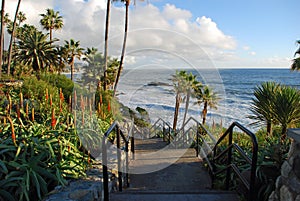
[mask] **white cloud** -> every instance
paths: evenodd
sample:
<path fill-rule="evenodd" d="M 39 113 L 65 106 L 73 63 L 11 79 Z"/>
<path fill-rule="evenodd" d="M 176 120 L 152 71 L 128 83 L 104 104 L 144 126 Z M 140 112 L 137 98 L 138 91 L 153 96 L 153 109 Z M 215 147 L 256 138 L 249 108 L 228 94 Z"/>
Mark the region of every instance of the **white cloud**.
<path fill-rule="evenodd" d="M 128 65 L 142 60 L 148 62 L 164 61 L 167 63 L 173 63 L 180 62 L 176 65 L 198 65 L 197 61 L 201 61 L 203 65 L 207 65 L 216 59 L 219 62 L 236 59 L 235 50 L 237 46 L 235 39 L 231 36 L 227 35 L 220 30 L 215 22 L 211 18 L 204 16 L 193 16 L 190 11 L 178 8 L 172 4 L 167 4 L 161 9 L 151 4 L 140 4 L 136 7 L 131 7 L 130 11 L 128 41 L 128 46 L 127 51 L 129 55 Z M 39 14 L 44 13 L 47 8 L 53 8 L 59 11 L 63 17 L 64 23 L 63 29 L 55 32 L 53 36 L 61 39 L 61 43 L 72 38 L 80 41 L 81 45 L 85 47 L 97 47 L 101 52 L 103 49 L 106 6 L 106 0 L 91 0 L 87 1 L 81 0 L 23 0 L 21 6 L 21 10 L 26 13 L 28 19 L 26 22 L 39 26 Z M 111 55 L 119 55 L 121 48 L 123 36 L 124 12 L 123 8 L 113 6 L 111 12 L 110 37 L 111 37 L 109 50 Z M 11 0 L 7 2 L 7 10 L 13 15 L 17 0 Z"/>
<path fill-rule="evenodd" d="M 245 46 L 244 45 L 243 50 L 247 51 L 251 49 L 250 48 L 249 46 Z"/>
<path fill-rule="evenodd" d="M 189 11 L 178 8 L 175 7 L 177 6 L 170 4 L 166 4 L 164 7 L 162 14 L 163 15 L 164 15 L 166 19 L 171 20 L 175 20 L 179 19 L 188 20 L 192 17 L 192 13 Z"/>

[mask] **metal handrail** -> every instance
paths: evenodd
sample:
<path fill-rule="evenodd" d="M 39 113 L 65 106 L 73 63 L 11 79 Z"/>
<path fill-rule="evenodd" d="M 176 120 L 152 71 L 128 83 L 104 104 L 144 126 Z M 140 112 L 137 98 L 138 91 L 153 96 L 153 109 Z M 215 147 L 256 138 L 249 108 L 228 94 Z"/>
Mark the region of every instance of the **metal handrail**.
<path fill-rule="evenodd" d="M 226 189 L 229 189 L 230 181 L 231 170 L 233 170 L 240 179 L 244 185 L 248 189 L 248 193 L 247 200 L 252 201 L 254 198 L 255 192 L 255 187 L 256 173 L 257 163 L 258 145 L 256 136 L 253 133 L 237 122 L 233 122 L 231 125 L 219 139 L 215 145 L 213 149 L 213 154 L 211 162 L 213 164 L 209 166 L 211 171 L 214 178 L 217 174 L 226 170 Z M 251 138 L 252 144 L 252 157 L 247 156 L 243 149 L 233 142 L 233 133 L 234 135 L 233 129 L 236 127 L 243 131 L 243 133 L 247 135 Z M 233 149 L 235 149 L 245 160 L 251 167 L 250 179 L 249 183 L 247 180 L 240 172 L 236 165 L 233 163 L 232 156 Z M 227 165 L 225 169 L 217 171 L 215 164 L 217 160 L 227 154 Z M 217 155 L 218 145 L 225 140 L 228 135 L 228 147 Z"/>
<path fill-rule="evenodd" d="M 190 117 L 178 132 L 181 132 L 183 138 L 188 132 L 192 131 L 196 133 L 196 156 L 198 157 L 200 152 L 205 154 L 204 158 L 206 161 L 213 179 L 220 173 L 226 171 L 226 188 L 229 189 L 231 174 L 231 169 L 237 175 L 248 190 L 247 200 L 252 201 L 254 198 L 254 192 L 256 173 L 257 159 L 258 145 L 256 137 L 253 133 L 237 122 L 232 123 L 230 127 L 225 132 L 217 141 L 213 135 L 199 122 L 194 117 Z M 103 136 L 102 147 L 103 151 L 102 155 L 103 167 L 104 200 L 109 201 L 108 186 L 107 161 L 107 154 L 106 139 L 114 129 L 116 131 L 117 137 L 118 157 L 119 191 L 122 191 L 122 173 L 120 170 L 120 136 L 125 143 L 126 161 L 126 168 L 128 169 L 128 143 L 131 142 L 131 150 L 134 151 L 134 136 L 130 137 L 128 141 L 119 128 L 118 124 L 115 121 Z M 243 149 L 233 142 L 233 131 L 235 127 L 239 128 L 244 133 L 250 137 L 252 142 L 252 154 L 251 159 L 243 150 Z M 244 157 L 245 161 L 251 165 L 251 170 L 250 181 L 248 182 L 247 178 L 243 177 L 236 164 L 233 163 L 232 154 L 234 148 L 240 155 Z M 150 129 L 155 131 L 158 127 L 162 126 L 164 131 L 166 127 L 167 129 L 163 134 L 164 139 L 167 139 L 169 143 L 173 140 L 175 141 L 176 134 L 173 130 L 169 123 L 165 122 L 163 119 L 159 118 Z M 225 168 L 220 170 L 216 170 L 216 161 L 223 156 L 227 156 L 227 163 Z M 220 144 L 228 135 L 228 147 L 223 151 L 217 155 L 217 149 Z M 196 129 L 195 125 L 186 130 L 184 130 L 190 121 L 196 122 Z M 213 149 L 204 137 L 208 136 L 214 145 Z M 128 171 L 126 172 L 126 185 L 128 185 Z M 204 147 L 209 148 L 210 153 L 206 153 Z M 212 153 L 212 159 L 206 156 Z M 202 142 L 202 147 L 200 144 L 200 139 Z"/>
<path fill-rule="evenodd" d="M 187 132 L 184 132 L 185 127 L 187 126 L 189 122 L 194 121 L 192 122 L 196 123 L 196 130 L 192 127 L 191 126 L 188 130 L 192 128 L 196 133 L 196 156 L 198 156 L 200 151 L 201 151 L 201 148 L 199 143 L 200 139 L 201 139 L 203 143 L 207 146 L 208 146 L 208 144 L 204 138 L 204 136 L 206 136 L 207 135 L 213 143 L 214 144 L 216 144 L 217 141 L 214 135 L 213 135 L 204 127 L 202 123 L 201 123 L 193 117 L 190 117 L 184 124 L 180 130 L 183 130 L 184 134 L 185 133 Z M 210 163 L 208 160 L 207 162 L 210 164 Z M 200 131 L 199 129 L 201 129 L 201 133 Z M 213 148 L 211 147 L 210 147 L 211 149 Z M 206 156 L 208 154 L 207 152 Z M 198 149 L 200 148 L 200 150 Z M 206 157 L 205 159 L 207 159 Z"/>
<path fill-rule="evenodd" d="M 232 124 L 218 140 L 198 121 L 194 118 L 190 117 L 183 125 L 180 130 L 174 134 L 181 132 L 183 133 L 182 137 L 192 130 L 196 133 L 196 156 L 198 157 L 200 152 L 205 156 L 204 158 L 206 161 L 210 170 L 213 180 L 216 175 L 222 172 L 226 171 L 226 188 L 229 189 L 231 169 L 235 172 L 248 190 L 248 195 L 247 197 L 248 201 L 253 201 L 254 197 L 255 184 L 257 163 L 258 145 L 256 137 L 253 133 L 237 122 L 233 122 Z M 244 133 L 250 137 L 252 142 L 252 157 L 250 158 L 241 147 L 234 143 L 232 141 L 233 130 L 235 127 L 239 128 Z M 251 167 L 250 180 L 248 183 L 247 178 L 243 177 L 238 168 L 233 162 L 232 153 L 233 149 L 237 151 Z M 215 162 L 221 157 L 226 155 L 228 160 L 226 168 L 218 171 L 215 170 Z M 228 143 L 228 147 L 216 157 L 218 145 L 228 136 L 229 138 Z M 192 121 L 196 123 L 196 127 L 190 127 L 185 132 L 185 127 Z M 212 142 L 211 146 L 205 138 L 205 136 L 208 136 Z M 210 149 L 210 153 L 205 152 L 205 148 Z M 165 121 L 159 118 L 155 123 L 156 124 L 160 121 Z M 210 154 L 213 154 L 213 158 L 206 157 Z M 202 145 L 200 145 L 200 138 L 202 142 Z"/>
<path fill-rule="evenodd" d="M 150 135 L 154 133 L 152 132 L 155 132 L 158 127 L 162 126 L 163 130 L 163 138 L 164 140 L 167 139 L 167 142 L 170 143 L 174 138 L 173 134 L 172 136 L 173 130 L 173 129 L 171 125 L 167 122 L 160 118 L 158 118 L 156 122 L 150 127 Z M 167 129 L 167 130 L 164 129 L 168 128 Z"/>
<path fill-rule="evenodd" d="M 103 176 L 103 185 L 104 197 L 104 201 L 109 201 L 108 177 L 108 170 L 107 165 L 108 167 L 107 148 L 107 139 L 112 132 L 115 131 L 117 139 L 117 155 L 118 173 L 119 191 L 122 191 L 123 183 L 122 179 L 121 160 L 121 137 L 125 145 L 124 150 L 126 154 L 125 159 L 125 184 L 128 188 L 129 187 L 129 183 L 128 168 L 129 164 L 128 153 L 129 152 L 128 147 L 130 141 L 131 145 L 131 151 L 133 150 L 134 152 L 134 144 L 133 137 L 129 138 L 126 138 L 119 126 L 117 122 L 114 122 L 104 134 L 103 138 L 102 139 L 102 156 Z"/>

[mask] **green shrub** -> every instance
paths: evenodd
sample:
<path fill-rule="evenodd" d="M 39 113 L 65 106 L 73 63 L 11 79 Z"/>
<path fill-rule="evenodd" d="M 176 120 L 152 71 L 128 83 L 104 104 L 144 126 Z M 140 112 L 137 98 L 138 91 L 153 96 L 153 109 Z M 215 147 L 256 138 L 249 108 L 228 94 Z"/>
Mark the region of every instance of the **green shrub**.
<path fill-rule="evenodd" d="M 45 99 L 45 93 L 47 88 L 49 94 L 52 94 L 53 97 L 57 97 L 59 92 L 58 88 L 55 87 L 51 85 L 49 85 L 49 83 L 45 81 L 40 79 L 39 81 L 36 77 L 37 76 L 27 76 L 22 78 L 23 82 L 23 85 L 20 90 L 22 91 L 24 99 L 41 100 Z"/>
<path fill-rule="evenodd" d="M 45 81 L 53 86 L 58 88 L 59 89 L 61 88 L 64 95 L 65 100 L 68 100 L 69 98 L 72 94 L 74 86 L 74 83 L 68 78 L 64 75 L 54 74 L 46 74 L 42 76 L 41 75 L 41 79 Z"/>

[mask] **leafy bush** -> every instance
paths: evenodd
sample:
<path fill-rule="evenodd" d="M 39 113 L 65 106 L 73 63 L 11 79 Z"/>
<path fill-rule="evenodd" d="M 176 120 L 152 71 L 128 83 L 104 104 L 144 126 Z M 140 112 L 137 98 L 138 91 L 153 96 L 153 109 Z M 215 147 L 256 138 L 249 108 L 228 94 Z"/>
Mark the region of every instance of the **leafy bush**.
<path fill-rule="evenodd" d="M 45 81 L 53 86 L 59 88 L 57 89 L 62 89 L 62 91 L 64 95 L 65 100 L 68 100 L 69 98 L 72 94 L 74 86 L 74 83 L 68 78 L 64 75 L 56 74 L 46 74 L 42 76 L 41 75 L 41 79 Z"/>
<path fill-rule="evenodd" d="M 34 76 L 27 76 L 22 78 L 23 80 L 23 85 L 20 90 L 21 90 L 25 99 L 41 100 L 45 99 L 45 93 L 47 88 L 49 94 L 52 94 L 53 97 L 58 97 L 58 92 L 59 92 L 58 88 L 55 87 L 51 85 L 49 85 L 49 83 L 43 80 L 39 80 Z M 17 93 L 19 93 L 18 89 L 14 91 Z"/>

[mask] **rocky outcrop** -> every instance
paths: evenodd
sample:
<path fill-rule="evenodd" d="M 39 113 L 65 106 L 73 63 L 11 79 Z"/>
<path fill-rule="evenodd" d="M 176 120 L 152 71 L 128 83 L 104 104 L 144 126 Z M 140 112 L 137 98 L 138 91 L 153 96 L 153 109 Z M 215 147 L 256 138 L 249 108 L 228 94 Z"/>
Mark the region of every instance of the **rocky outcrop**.
<path fill-rule="evenodd" d="M 102 165 L 98 164 L 92 168 L 87 172 L 87 177 L 77 180 L 69 181 L 68 185 L 63 187 L 58 185 L 47 197 L 42 200 L 45 201 L 102 201 Z M 109 186 L 109 191 L 112 192 L 117 190 L 117 179 L 112 173 L 108 176 L 110 177 Z"/>
<path fill-rule="evenodd" d="M 276 183 L 276 188 L 269 198 L 269 201 L 300 201 L 300 129 L 289 129 L 288 132 L 288 136 L 293 139 L 288 156 L 288 160 L 284 162 L 281 168 L 281 175 L 277 178 Z"/>

